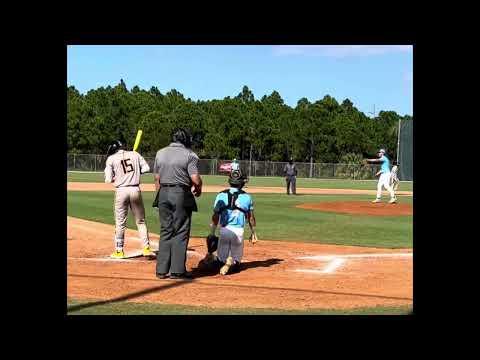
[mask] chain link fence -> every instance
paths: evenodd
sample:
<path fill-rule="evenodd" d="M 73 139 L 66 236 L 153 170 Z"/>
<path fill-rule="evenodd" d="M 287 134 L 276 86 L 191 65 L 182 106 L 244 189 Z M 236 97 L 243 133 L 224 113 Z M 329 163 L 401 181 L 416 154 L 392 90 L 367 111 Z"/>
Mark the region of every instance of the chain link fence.
<path fill-rule="evenodd" d="M 295 163 L 298 173 L 297 177 L 306 178 L 341 179 L 366 180 L 371 180 L 376 179 L 375 174 L 379 169 L 380 165 L 364 165 L 332 163 Z M 82 171 L 103 172 L 105 166 L 107 155 L 83 154 L 67 154 L 67 167 L 68 171 Z M 287 162 L 254 161 L 243 160 L 239 161 L 241 170 L 250 176 L 281 177 L 285 176 L 283 171 Z M 208 159 L 200 159 L 199 164 L 199 170 L 201 175 L 217 175 L 226 174 L 219 171 L 220 165 L 232 161 L 230 160 Z M 152 170 L 154 163 L 154 158 L 144 157 Z"/>

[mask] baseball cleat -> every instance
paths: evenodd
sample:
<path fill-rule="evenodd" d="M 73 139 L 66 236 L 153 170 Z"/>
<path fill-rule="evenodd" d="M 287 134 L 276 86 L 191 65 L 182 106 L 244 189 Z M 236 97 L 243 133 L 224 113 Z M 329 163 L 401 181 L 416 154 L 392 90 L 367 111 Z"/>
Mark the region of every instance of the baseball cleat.
<path fill-rule="evenodd" d="M 151 250 L 149 246 L 145 246 L 142 251 L 142 255 L 146 257 L 156 256 L 154 255 L 156 254 L 152 251 Z"/>
<path fill-rule="evenodd" d="M 117 259 L 121 259 L 125 258 L 125 255 L 123 250 L 119 251 L 116 250 L 116 251 L 111 254 L 110 257 L 111 258 Z"/>
<path fill-rule="evenodd" d="M 380 199 L 376 199 L 371 202 L 373 203 L 379 203 L 382 201 Z"/>
<path fill-rule="evenodd" d="M 234 261 L 232 257 L 228 257 L 225 264 L 220 270 L 220 274 L 222 275 L 226 275 L 230 269 L 231 266 L 233 265 Z"/>
<path fill-rule="evenodd" d="M 171 273 L 169 277 L 169 279 L 176 280 L 193 280 L 193 274 L 192 276 L 191 272 L 185 272 L 183 273 Z"/>
<path fill-rule="evenodd" d="M 393 199 L 390 199 L 389 203 L 391 204 L 396 203 L 397 199 L 395 198 L 391 198 Z"/>

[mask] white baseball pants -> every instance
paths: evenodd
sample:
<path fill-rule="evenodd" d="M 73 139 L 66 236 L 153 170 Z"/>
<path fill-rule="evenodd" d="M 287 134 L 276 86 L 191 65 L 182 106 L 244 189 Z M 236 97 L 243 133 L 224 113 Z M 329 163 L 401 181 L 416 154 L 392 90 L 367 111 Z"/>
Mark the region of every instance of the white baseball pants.
<path fill-rule="evenodd" d="M 149 245 L 149 240 L 147 227 L 145 223 L 145 211 L 142 197 L 140 189 L 138 186 L 129 186 L 127 187 L 118 187 L 116 190 L 114 203 L 115 223 L 115 246 L 116 250 L 122 250 L 124 245 L 124 240 L 127 218 L 129 207 L 131 209 L 135 219 L 139 235 L 143 242 L 144 247 Z"/>
<path fill-rule="evenodd" d="M 377 185 L 377 193 L 376 197 L 377 199 L 381 199 L 382 191 L 382 187 L 384 187 L 389 193 L 392 199 L 395 198 L 395 194 L 393 189 L 390 185 L 391 172 L 387 172 L 381 174 Z"/>
<path fill-rule="evenodd" d="M 221 227 L 219 233 L 220 233 L 218 246 L 217 251 L 217 256 L 220 261 L 225 263 L 226 259 L 230 256 L 237 262 L 240 263 L 242 259 L 243 255 L 243 239 L 244 229 L 235 227 L 225 226 L 227 227 Z"/>

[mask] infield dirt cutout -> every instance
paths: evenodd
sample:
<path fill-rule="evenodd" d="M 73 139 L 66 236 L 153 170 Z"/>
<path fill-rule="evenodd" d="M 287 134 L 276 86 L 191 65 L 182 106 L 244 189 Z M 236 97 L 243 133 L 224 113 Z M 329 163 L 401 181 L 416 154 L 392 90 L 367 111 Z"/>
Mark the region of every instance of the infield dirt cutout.
<path fill-rule="evenodd" d="M 68 297 L 79 299 L 98 299 L 106 302 L 125 301 L 204 306 L 216 308 L 267 308 L 304 310 L 309 309 L 343 309 L 361 307 L 411 305 L 413 301 L 413 276 L 412 249 L 385 249 L 349 246 L 322 245 L 296 242 L 261 240 L 253 246 L 246 240 L 242 270 L 238 273 L 226 276 L 199 271 L 196 267 L 207 251 L 204 238 L 191 238 L 188 247 L 187 269 L 193 272 L 194 281 L 158 280 L 155 275 L 155 261 L 141 257 L 124 260 L 115 260 L 107 258 L 113 250 L 114 227 L 110 225 L 68 217 L 67 240 L 67 289 Z M 141 250 L 141 242 L 136 231 L 127 229 L 125 248 L 127 255 Z M 157 248 L 159 237 L 150 233 L 153 249 Z"/>
<path fill-rule="evenodd" d="M 376 190 L 343 189 L 308 188 L 296 188 L 297 194 L 329 195 L 376 195 Z M 106 183 L 82 182 L 67 182 L 67 191 L 114 191 L 115 189 L 112 184 Z M 244 189 L 250 193 L 268 193 L 283 194 L 287 191 L 282 187 L 270 187 L 248 186 Z M 225 184 L 226 185 L 204 185 L 202 191 L 206 193 L 219 192 L 224 190 L 229 185 Z M 154 184 L 141 184 L 140 186 L 142 191 L 150 192 L 155 190 Z M 398 196 L 413 196 L 413 191 L 399 191 L 395 193 Z"/>
<path fill-rule="evenodd" d="M 295 206 L 304 209 L 320 211 L 332 212 L 349 214 L 362 215 L 385 216 L 412 215 L 413 213 L 413 208 L 411 204 L 403 203 L 390 204 L 386 201 L 381 203 L 374 203 L 363 201 L 337 201 L 333 202 L 306 203 Z"/>

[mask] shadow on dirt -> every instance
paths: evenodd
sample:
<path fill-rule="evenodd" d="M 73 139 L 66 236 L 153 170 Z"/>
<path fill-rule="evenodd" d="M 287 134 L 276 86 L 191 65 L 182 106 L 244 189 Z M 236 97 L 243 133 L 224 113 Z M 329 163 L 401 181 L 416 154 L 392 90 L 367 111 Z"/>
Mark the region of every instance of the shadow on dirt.
<path fill-rule="evenodd" d="M 241 262 L 239 269 L 234 270 L 233 273 L 237 273 L 250 269 L 260 267 L 268 267 L 276 265 L 285 260 L 282 259 L 272 258 L 270 259 L 255 261 L 245 262 Z M 209 276 L 215 276 L 219 274 L 220 267 L 224 264 L 218 264 L 207 267 L 202 265 L 199 263 L 196 268 L 195 266 L 191 271 L 194 278 L 199 278 Z"/>
<path fill-rule="evenodd" d="M 163 290 L 180 286 L 184 284 L 184 282 L 174 282 L 159 286 L 153 287 L 139 291 L 131 293 L 118 297 L 110 299 L 92 302 L 69 306 L 67 306 L 67 313 L 78 311 L 82 309 L 113 303 L 125 301 L 145 295 Z"/>

